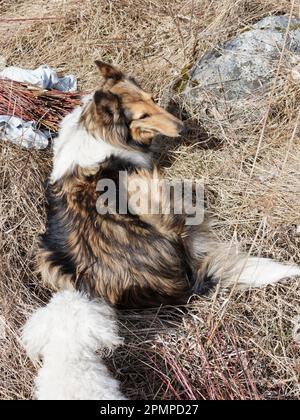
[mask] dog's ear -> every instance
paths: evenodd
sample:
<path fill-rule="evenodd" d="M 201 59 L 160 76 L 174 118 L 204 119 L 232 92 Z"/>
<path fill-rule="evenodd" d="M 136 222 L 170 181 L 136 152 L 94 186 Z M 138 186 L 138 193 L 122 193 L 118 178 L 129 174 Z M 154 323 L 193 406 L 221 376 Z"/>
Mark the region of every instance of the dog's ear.
<path fill-rule="evenodd" d="M 139 143 L 146 145 L 150 145 L 155 135 L 159 134 L 159 131 L 154 128 L 151 124 L 147 125 L 146 122 L 146 117 L 145 119 L 145 120 L 141 120 L 132 121 L 130 125 L 130 130 L 132 139 Z"/>
<path fill-rule="evenodd" d="M 95 92 L 94 97 L 94 103 L 96 114 L 96 120 L 98 125 L 104 130 L 102 134 L 103 134 L 106 141 L 115 145 L 122 145 L 126 144 L 128 136 L 128 129 L 124 112 L 118 96 L 108 91 L 102 91 L 100 90 Z"/>
<path fill-rule="evenodd" d="M 22 330 L 21 338 L 21 342 L 26 351 L 29 358 L 34 362 L 38 362 L 42 358 L 43 354 L 43 350 L 46 345 L 48 341 L 49 331 L 50 330 L 49 319 L 46 308 L 40 308 L 28 319 Z"/>
<path fill-rule="evenodd" d="M 96 60 L 95 63 L 99 70 L 101 75 L 106 79 L 113 79 L 114 81 L 118 81 L 122 79 L 123 77 L 123 73 L 115 67 L 109 64 L 99 60 Z"/>
<path fill-rule="evenodd" d="M 101 118 L 103 122 L 107 124 L 114 123 L 118 123 L 122 115 L 122 111 L 120 103 L 118 96 L 108 91 L 102 91 L 100 90 L 95 92 L 94 97 L 94 101 L 96 108 L 97 112 Z"/>

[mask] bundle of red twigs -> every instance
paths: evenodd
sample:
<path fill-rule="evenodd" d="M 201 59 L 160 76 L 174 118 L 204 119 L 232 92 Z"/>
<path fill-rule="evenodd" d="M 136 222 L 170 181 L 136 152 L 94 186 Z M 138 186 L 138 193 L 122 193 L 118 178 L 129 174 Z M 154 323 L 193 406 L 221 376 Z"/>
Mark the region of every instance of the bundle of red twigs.
<path fill-rule="evenodd" d="M 15 116 L 21 118 L 25 121 L 29 121 L 33 120 L 37 123 L 39 128 L 43 128 L 48 129 L 54 132 L 58 131 L 59 124 L 62 118 L 71 111 L 79 104 L 84 92 L 68 93 L 62 92 L 55 90 L 44 90 L 37 87 L 22 83 L 15 82 L 10 80 L 0 79 L 0 115 L 6 115 Z"/>

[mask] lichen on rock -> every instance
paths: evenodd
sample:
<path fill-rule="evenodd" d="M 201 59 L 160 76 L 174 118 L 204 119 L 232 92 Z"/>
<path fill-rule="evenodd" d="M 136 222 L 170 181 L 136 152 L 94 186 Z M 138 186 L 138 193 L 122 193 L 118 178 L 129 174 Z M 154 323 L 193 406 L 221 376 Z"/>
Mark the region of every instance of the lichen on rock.
<path fill-rule="evenodd" d="M 185 100 L 189 105 L 198 104 L 205 99 L 208 95 L 216 99 L 217 106 L 219 110 L 223 108 L 224 104 L 241 100 L 255 99 L 268 90 L 276 72 L 282 51 L 285 47 L 282 64 L 286 67 L 292 67 L 292 63 L 300 59 L 300 19 L 292 19 L 285 44 L 285 39 L 289 21 L 288 16 L 269 16 L 256 23 L 250 28 L 224 44 L 209 51 L 200 58 L 192 68 L 182 93 Z"/>

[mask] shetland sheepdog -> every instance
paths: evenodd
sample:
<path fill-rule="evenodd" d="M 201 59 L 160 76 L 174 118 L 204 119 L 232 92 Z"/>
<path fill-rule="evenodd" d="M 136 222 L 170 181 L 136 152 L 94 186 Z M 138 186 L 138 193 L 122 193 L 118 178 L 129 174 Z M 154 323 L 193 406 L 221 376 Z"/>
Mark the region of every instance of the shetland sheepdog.
<path fill-rule="evenodd" d="M 56 290 L 68 288 L 79 290 L 93 297 L 102 297 L 115 306 L 125 308 L 149 307 L 164 304 L 185 304 L 191 295 L 206 293 L 219 283 L 223 287 L 259 287 L 288 277 L 300 275 L 300 269 L 296 266 L 279 264 L 268 259 L 252 257 L 232 249 L 230 245 L 218 242 L 207 216 L 200 225 L 186 225 L 186 214 L 179 215 L 172 211 L 167 214 L 136 214 L 128 205 L 127 212 L 118 212 L 118 201 L 115 212 L 99 212 L 97 208 L 98 193 L 97 185 L 100 180 L 107 179 L 114 182 L 117 191 L 124 187 L 120 174 L 126 173 L 128 180 L 143 180 L 147 185 L 155 178 L 163 177 L 151 158 L 151 145 L 155 136 L 160 135 L 177 138 L 183 130 L 183 123 L 158 105 L 150 94 L 144 91 L 135 80 L 111 65 L 97 60 L 96 64 L 100 72 L 99 83 L 95 92 L 84 99 L 83 103 L 63 120 L 59 135 L 55 140 L 53 166 L 47 191 L 48 217 L 45 233 L 40 238 L 38 257 L 38 268 L 44 282 Z M 163 194 L 158 194 L 156 201 L 164 201 Z M 125 194 L 131 194 L 125 187 Z"/>

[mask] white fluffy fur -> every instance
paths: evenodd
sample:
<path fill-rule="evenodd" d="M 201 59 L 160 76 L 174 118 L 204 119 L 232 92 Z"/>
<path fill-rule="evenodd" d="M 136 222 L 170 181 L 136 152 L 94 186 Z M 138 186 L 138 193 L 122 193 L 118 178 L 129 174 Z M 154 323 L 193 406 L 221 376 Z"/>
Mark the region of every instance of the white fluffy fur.
<path fill-rule="evenodd" d="M 284 265 L 269 259 L 254 257 L 245 257 L 240 259 L 240 260 L 236 266 L 235 270 L 237 274 L 237 281 L 239 288 L 260 287 L 276 283 L 282 280 L 300 275 L 300 268 L 293 265 Z"/>
<path fill-rule="evenodd" d="M 200 235 L 196 233 L 195 237 L 192 240 L 192 251 L 195 256 L 199 258 L 209 257 L 209 263 L 207 269 L 207 275 L 212 277 L 221 283 L 221 287 L 230 287 L 235 286 L 239 289 L 258 287 L 262 287 L 267 285 L 276 283 L 282 280 L 297 276 L 300 276 L 300 267 L 295 265 L 282 264 L 267 258 L 252 257 L 242 252 L 232 244 L 224 243 L 217 243 L 210 234 L 205 232 Z"/>
<path fill-rule="evenodd" d="M 118 335 L 116 322 L 113 309 L 103 301 L 97 300 L 91 301 L 85 296 L 77 292 L 63 291 L 55 295 L 47 306 L 39 309 L 33 314 L 24 327 L 22 337 L 22 341 L 29 357 L 34 361 L 42 359 L 43 365 L 39 371 L 35 383 L 35 390 L 36 398 L 40 400 L 120 400 L 125 398 L 120 391 L 118 381 L 113 378 L 104 364 L 96 354 L 96 350 L 105 348 L 111 350 L 123 342 Z"/>
<path fill-rule="evenodd" d="M 79 120 L 85 104 L 81 105 L 63 119 L 59 135 L 54 142 L 54 149 L 53 168 L 51 176 L 51 182 L 53 183 L 59 180 L 62 176 L 71 171 L 77 165 L 83 168 L 93 167 L 112 156 L 122 157 L 136 164 L 146 167 L 150 165 L 151 156 L 140 152 L 128 151 L 114 146 L 107 143 L 100 138 L 96 138 L 87 132 L 85 128 L 80 125 Z M 91 98 L 86 97 L 85 103 Z"/>
<path fill-rule="evenodd" d="M 207 272 L 208 276 L 213 277 L 221 283 L 221 287 L 225 288 L 235 286 L 239 289 L 252 288 L 258 288 L 273 284 L 292 277 L 300 276 L 300 267 L 294 265 L 282 264 L 267 258 L 252 257 L 244 253 L 239 252 L 239 250 L 230 248 L 230 244 L 219 244 L 210 242 L 208 238 L 206 242 L 202 240 L 202 243 L 198 240 L 194 242 L 194 251 L 199 257 L 206 251 L 210 259 Z"/>

